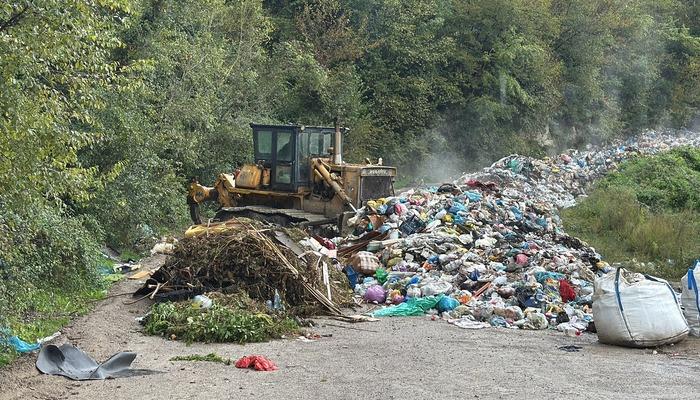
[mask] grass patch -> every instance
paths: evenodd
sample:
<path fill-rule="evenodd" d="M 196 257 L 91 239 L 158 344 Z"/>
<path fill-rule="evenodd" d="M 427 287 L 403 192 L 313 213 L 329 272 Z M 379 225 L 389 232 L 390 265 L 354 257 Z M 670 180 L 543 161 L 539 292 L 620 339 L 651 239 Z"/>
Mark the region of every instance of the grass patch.
<path fill-rule="evenodd" d="M 298 332 L 299 327 L 295 320 L 285 315 L 269 314 L 257 307 L 250 307 L 250 301 L 245 299 L 241 300 L 242 296 L 216 296 L 211 308 L 203 310 L 193 307 L 190 302 L 154 304 L 145 326 L 145 333 L 152 335 L 159 335 L 176 339 L 182 340 L 188 343 L 197 342 L 232 342 L 239 343 L 260 342 L 282 337 L 286 335 Z"/>
<path fill-rule="evenodd" d="M 5 322 L 13 334 L 30 343 L 51 335 L 65 326 L 74 318 L 85 314 L 91 310 L 95 302 L 105 297 L 108 289 L 113 283 L 123 278 L 122 274 L 110 274 L 102 276 L 96 287 L 90 288 L 86 286 L 82 289 L 75 291 L 45 287 L 40 288 L 34 287 L 18 290 L 10 311 L 5 317 Z M 0 348 L 0 367 L 6 366 L 20 355 L 11 348 Z M 110 261 L 106 260 L 106 269 L 111 270 Z"/>
<path fill-rule="evenodd" d="M 680 279 L 689 265 L 700 256 L 700 191 L 700 150 L 684 148 L 663 153 L 656 156 L 639 158 L 623 163 L 618 171 L 604 178 L 591 193 L 576 206 L 562 211 L 562 218 L 567 232 L 588 242 L 610 262 L 618 262 L 640 272 L 650 273 L 672 280 Z M 632 261 L 636 261 L 653 264 L 642 265 Z"/>
<path fill-rule="evenodd" d="M 122 262 L 136 261 L 141 259 L 142 258 L 147 254 L 143 253 L 140 253 L 134 250 L 130 249 L 122 249 L 120 253 L 119 252 L 119 257 Z"/>
<path fill-rule="evenodd" d="M 214 353 L 210 353 L 206 355 L 195 354 L 184 356 L 180 356 L 172 357 L 169 361 L 186 361 L 207 362 L 211 362 L 222 363 L 226 365 L 231 365 L 232 361 L 230 358 L 224 358 Z"/>
<path fill-rule="evenodd" d="M 33 290 L 21 293 L 16 300 L 16 308 L 12 314 L 6 318 L 10 331 L 24 340 L 31 343 L 54 333 L 69 323 L 71 319 L 84 314 L 90 310 L 94 300 L 99 300 L 105 296 L 105 290 L 88 290 L 77 292 L 54 291 L 47 289 L 33 289 Z M 20 355 L 11 348 L 0 349 L 0 367 L 8 364 Z"/>

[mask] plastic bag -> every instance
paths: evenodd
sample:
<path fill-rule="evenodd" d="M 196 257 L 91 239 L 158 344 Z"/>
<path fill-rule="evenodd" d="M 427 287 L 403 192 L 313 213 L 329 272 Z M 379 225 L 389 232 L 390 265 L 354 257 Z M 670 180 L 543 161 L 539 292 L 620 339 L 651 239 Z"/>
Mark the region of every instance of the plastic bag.
<path fill-rule="evenodd" d="M 272 361 L 268 359 L 263 356 L 257 355 L 243 356 L 234 363 L 237 368 L 252 368 L 257 371 L 273 371 L 279 369 Z"/>
<path fill-rule="evenodd" d="M 546 329 L 549 325 L 546 317 L 544 314 L 537 312 L 531 312 L 527 314 L 526 318 L 516 323 L 520 328 L 528 330 L 539 330 Z"/>
<path fill-rule="evenodd" d="M 420 298 L 410 298 L 405 302 L 395 306 L 387 307 L 376 311 L 371 315 L 374 317 L 403 316 L 420 316 L 425 314 L 429 310 L 435 308 L 440 301 L 444 296 L 443 294 L 438 296 L 432 296 Z"/>
<path fill-rule="evenodd" d="M 379 267 L 376 271 L 375 273 L 375 277 L 380 284 L 384 284 L 387 281 L 388 273 L 383 267 Z"/>
<path fill-rule="evenodd" d="M 378 285 L 374 285 L 369 287 L 364 295 L 365 300 L 369 302 L 384 303 L 386 299 L 386 291 L 382 286 Z"/>
<path fill-rule="evenodd" d="M 442 312 L 449 311 L 453 310 L 460 304 L 459 301 L 451 297 L 445 296 L 438 302 L 437 307 L 438 311 Z"/>
<path fill-rule="evenodd" d="M 447 293 L 453 289 L 452 283 L 445 281 L 439 281 L 433 282 L 428 283 L 421 288 L 422 296 L 432 296 L 440 294 L 444 294 Z"/>
<path fill-rule="evenodd" d="M 0 329 L 0 347 L 5 346 L 11 347 L 16 351 L 20 353 L 26 353 L 34 351 L 41 347 L 39 343 L 30 343 L 26 342 L 15 335 L 11 335 L 10 331 L 7 329 Z"/>

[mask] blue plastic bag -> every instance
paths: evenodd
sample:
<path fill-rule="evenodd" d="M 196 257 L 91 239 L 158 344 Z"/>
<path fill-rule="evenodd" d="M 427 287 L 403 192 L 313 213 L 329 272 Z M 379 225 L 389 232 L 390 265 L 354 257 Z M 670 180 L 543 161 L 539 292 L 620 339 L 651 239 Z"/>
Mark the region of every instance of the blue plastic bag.
<path fill-rule="evenodd" d="M 459 301 L 451 297 L 444 296 L 438 303 L 437 306 L 438 311 L 442 312 L 454 310 L 459 304 Z"/>
<path fill-rule="evenodd" d="M 477 202 L 481 200 L 482 198 L 481 194 L 477 192 L 472 191 L 468 191 L 465 193 L 468 199 L 472 202 Z"/>
<path fill-rule="evenodd" d="M 449 213 L 455 215 L 459 212 L 465 210 L 465 208 L 463 204 L 456 202 L 455 202 L 448 210 Z"/>
<path fill-rule="evenodd" d="M 544 271 L 537 271 L 539 272 L 535 272 L 535 277 L 538 283 L 542 284 L 543 283 L 548 279 L 554 279 L 552 280 L 558 281 L 562 279 L 566 279 L 566 276 L 560 273 L 554 272 Z"/>
<path fill-rule="evenodd" d="M 11 347 L 16 351 L 20 353 L 26 353 L 34 351 L 40 348 L 42 346 L 38 343 L 29 343 L 24 341 L 15 335 L 10 335 L 10 331 L 7 329 L 0 329 L 0 346 L 7 346 Z"/>
<path fill-rule="evenodd" d="M 519 221 L 523 219 L 523 214 L 519 209 L 519 208 L 515 206 L 511 206 L 510 209 L 513 213 L 517 221 Z"/>

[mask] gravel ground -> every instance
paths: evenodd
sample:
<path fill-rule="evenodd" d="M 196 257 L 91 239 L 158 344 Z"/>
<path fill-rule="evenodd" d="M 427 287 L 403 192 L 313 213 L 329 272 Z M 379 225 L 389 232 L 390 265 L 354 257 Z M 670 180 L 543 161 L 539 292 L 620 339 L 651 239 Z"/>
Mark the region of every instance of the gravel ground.
<path fill-rule="evenodd" d="M 598 344 L 595 334 L 572 338 L 551 331 L 539 332 L 498 329 L 464 330 L 426 317 L 385 319 L 378 322 L 351 324 L 320 318 L 314 331 L 327 336 L 310 343 L 292 339 L 247 345 L 221 344 L 195 344 L 188 346 L 181 342 L 143 335 L 135 318 L 144 314 L 149 304 L 144 301 L 127 306 L 128 296 L 108 298 L 99 303 L 93 312 L 74 321 L 54 343 L 70 341 L 101 362 L 117 351 L 134 351 L 139 354 L 132 367 L 152 371 L 152 374 L 99 381 L 75 382 L 59 377 L 41 375 L 34 367 L 36 355 L 24 356 L 10 367 L 0 370 L 0 399 L 101 399 L 168 399 L 173 398 L 222 399 L 250 397 L 262 399 L 352 399 L 374 394 L 386 399 L 530 398 L 573 398 L 699 399 L 700 395 L 698 372 L 700 357 L 700 339 L 689 339 L 677 345 L 656 349 L 629 349 Z M 247 354 L 263 354 L 280 366 L 276 372 L 256 372 L 216 363 L 169 361 L 173 356 L 212 352 L 235 359 Z M 134 290 L 138 282 L 124 281 L 112 287 L 115 294 Z M 582 346 L 579 352 L 564 352 L 556 347 L 572 344 Z M 148 263 L 156 266 L 163 258 L 153 258 Z"/>

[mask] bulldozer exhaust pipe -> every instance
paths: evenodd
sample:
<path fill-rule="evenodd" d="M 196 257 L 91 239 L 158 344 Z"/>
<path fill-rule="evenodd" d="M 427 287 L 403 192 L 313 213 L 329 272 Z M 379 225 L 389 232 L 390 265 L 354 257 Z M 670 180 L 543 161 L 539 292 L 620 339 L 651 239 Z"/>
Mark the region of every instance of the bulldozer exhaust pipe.
<path fill-rule="evenodd" d="M 342 137 L 340 125 L 339 121 L 339 117 L 336 116 L 334 123 L 335 132 L 334 135 L 333 158 L 333 163 L 337 165 L 342 164 Z"/>

